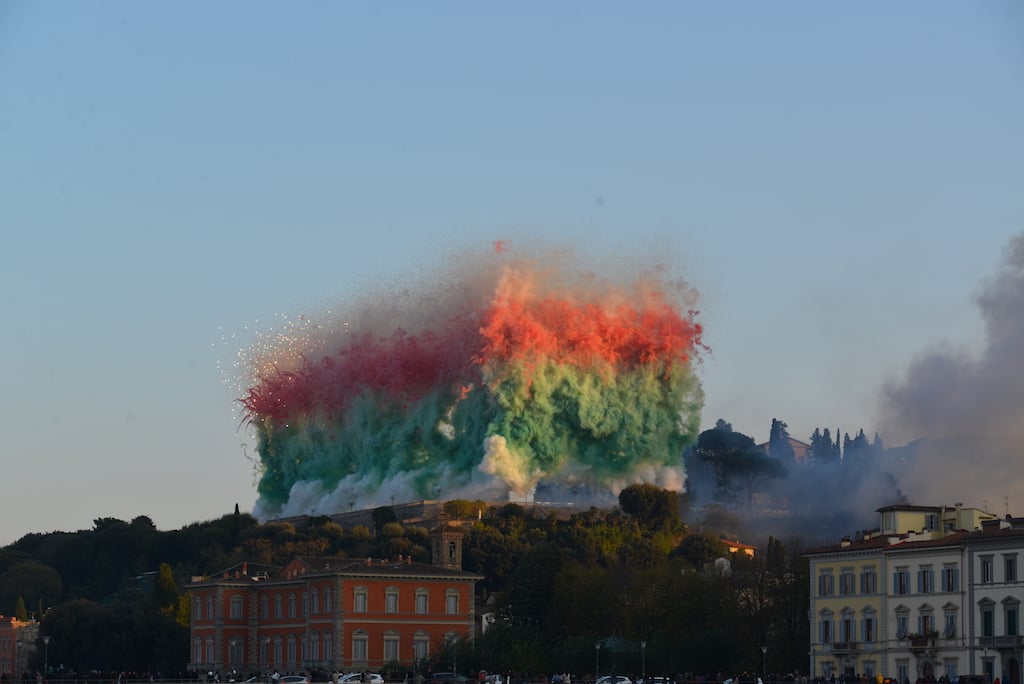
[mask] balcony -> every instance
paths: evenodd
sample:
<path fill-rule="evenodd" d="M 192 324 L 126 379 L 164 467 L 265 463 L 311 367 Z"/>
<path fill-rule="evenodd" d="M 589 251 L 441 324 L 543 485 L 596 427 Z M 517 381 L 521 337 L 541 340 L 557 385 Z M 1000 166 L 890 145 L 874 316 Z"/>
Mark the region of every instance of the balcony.
<path fill-rule="evenodd" d="M 1020 649 L 1024 643 L 1024 637 L 1018 635 L 1010 636 L 984 636 L 979 638 L 979 647 L 999 649 Z"/>
<path fill-rule="evenodd" d="M 840 641 L 838 642 L 834 642 L 831 649 L 832 653 L 839 654 L 856 654 L 858 649 L 858 644 L 854 641 Z"/>

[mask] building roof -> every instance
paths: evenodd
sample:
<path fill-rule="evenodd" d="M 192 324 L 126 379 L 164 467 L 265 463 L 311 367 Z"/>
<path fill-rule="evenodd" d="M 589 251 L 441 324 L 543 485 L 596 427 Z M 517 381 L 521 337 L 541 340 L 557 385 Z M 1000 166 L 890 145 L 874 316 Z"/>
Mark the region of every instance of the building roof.
<path fill-rule="evenodd" d="M 446 568 L 438 565 L 413 561 L 408 557 L 393 559 L 322 557 L 299 556 L 295 558 L 284 567 L 255 564 L 244 562 L 208 576 L 194 577 L 188 586 L 230 583 L 248 584 L 255 583 L 287 583 L 299 578 L 322 576 L 337 576 L 369 578 L 404 578 L 451 580 L 483 580 L 483 576 L 460 570 Z"/>

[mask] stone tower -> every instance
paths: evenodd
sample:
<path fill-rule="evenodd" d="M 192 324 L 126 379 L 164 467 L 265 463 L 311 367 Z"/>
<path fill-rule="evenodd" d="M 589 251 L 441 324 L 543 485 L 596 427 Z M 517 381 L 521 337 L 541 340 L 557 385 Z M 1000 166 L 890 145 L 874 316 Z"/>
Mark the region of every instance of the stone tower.
<path fill-rule="evenodd" d="M 431 556 L 432 564 L 449 569 L 462 570 L 462 542 L 464 534 L 461 528 L 443 525 L 436 528 L 431 532 Z"/>

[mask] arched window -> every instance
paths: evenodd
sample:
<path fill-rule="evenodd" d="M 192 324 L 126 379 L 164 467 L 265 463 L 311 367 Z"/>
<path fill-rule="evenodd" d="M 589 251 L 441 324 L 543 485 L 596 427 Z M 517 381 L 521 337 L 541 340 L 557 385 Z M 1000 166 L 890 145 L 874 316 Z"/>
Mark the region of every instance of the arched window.
<path fill-rule="evenodd" d="M 207 619 L 214 619 L 214 597 L 210 594 L 207 598 Z"/>
<path fill-rule="evenodd" d="M 430 654 L 429 651 L 430 635 L 424 632 L 419 631 L 414 634 L 413 641 L 413 658 L 418 663 L 428 658 Z"/>
<path fill-rule="evenodd" d="M 332 597 L 332 592 L 330 588 L 326 588 L 324 594 L 324 611 L 329 613 L 333 612 Z"/>
<path fill-rule="evenodd" d="M 287 641 L 287 660 L 290 665 L 294 666 L 298 662 L 297 653 L 297 641 L 294 634 L 289 634 Z"/>
<path fill-rule="evenodd" d="M 283 661 L 283 642 L 281 636 L 275 636 L 274 641 L 274 664 L 280 665 Z"/>
<path fill-rule="evenodd" d="M 357 630 L 353 633 L 352 640 L 352 660 L 353 664 L 366 662 L 368 658 L 368 634 L 363 630 Z"/>
<path fill-rule="evenodd" d="M 275 594 L 274 599 L 275 618 L 283 618 L 283 602 L 281 594 Z"/>
<path fill-rule="evenodd" d="M 202 640 L 196 637 L 193 642 L 193 659 L 195 664 L 199 665 L 203 663 L 203 659 Z"/>
<path fill-rule="evenodd" d="M 311 634 L 308 640 L 308 659 L 314 661 L 319 661 L 319 633 L 315 631 L 311 633 Z"/>
<path fill-rule="evenodd" d="M 288 598 L 288 618 L 295 618 L 297 613 L 296 601 L 296 597 L 294 593 L 289 593 Z"/>
<path fill-rule="evenodd" d="M 399 661 L 400 648 L 400 638 L 398 633 L 393 630 L 386 630 L 383 637 L 384 655 L 384 662 Z"/>
<path fill-rule="evenodd" d="M 264 595 L 260 597 L 260 614 L 261 618 L 269 618 L 269 601 L 268 596 Z"/>
<path fill-rule="evenodd" d="M 446 590 L 445 603 L 446 608 L 445 613 L 451 615 L 458 614 L 459 610 L 459 594 L 457 590 L 451 589 Z"/>
<path fill-rule="evenodd" d="M 235 595 L 230 598 L 230 617 L 234 620 L 239 620 L 243 618 L 243 597 Z"/>
<path fill-rule="evenodd" d="M 385 591 L 385 612 L 390 613 L 399 613 L 399 590 L 395 587 L 388 587 Z"/>
<path fill-rule="evenodd" d="M 333 658 L 333 643 L 331 631 L 324 631 L 322 638 L 322 643 L 323 657 L 324 661 L 330 662 Z"/>
<path fill-rule="evenodd" d="M 360 586 L 354 588 L 353 601 L 353 612 L 367 612 L 367 592 L 366 587 Z"/>
<path fill-rule="evenodd" d="M 311 591 L 311 602 L 310 600 L 311 608 L 311 613 L 315 614 L 319 613 L 319 591 L 315 586 Z"/>

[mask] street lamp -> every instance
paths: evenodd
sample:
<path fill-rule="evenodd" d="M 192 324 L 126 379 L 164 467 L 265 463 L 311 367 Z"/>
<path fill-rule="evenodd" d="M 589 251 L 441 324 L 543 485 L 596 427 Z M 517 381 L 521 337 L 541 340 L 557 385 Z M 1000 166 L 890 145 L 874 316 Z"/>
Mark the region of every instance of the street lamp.
<path fill-rule="evenodd" d="M 599 641 L 595 643 L 595 683 L 599 676 L 599 655 L 601 646 L 601 642 Z"/>
<path fill-rule="evenodd" d="M 767 646 L 761 646 L 761 649 L 763 658 L 762 677 L 762 681 L 766 683 L 767 682 L 766 665 L 766 658 Z"/>
<path fill-rule="evenodd" d="M 646 639 L 641 641 L 642 659 L 642 681 L 646 684 L 646 661 L 645 656 L 647 643 Z"/>
<path fill-rule="evenodd" d="M 51 637 L 49 636 L 44 636 L 42 637 L 44 644 L 44 669 L 43 674 L 45 679 L 48 675 L 48 645 L 50 641 Z"/>

